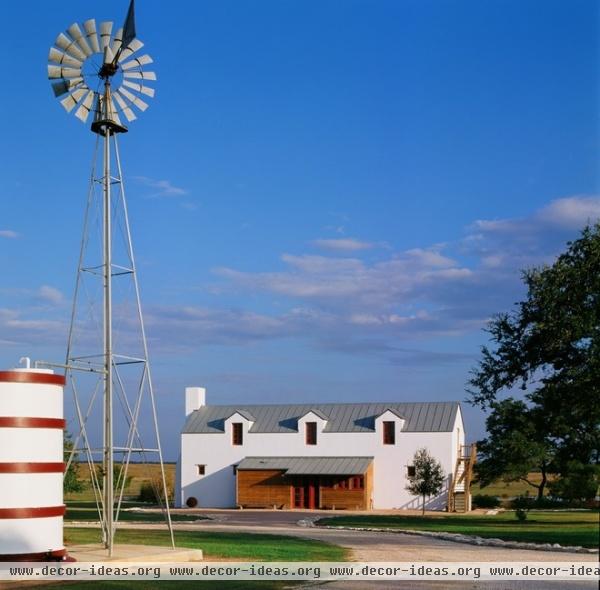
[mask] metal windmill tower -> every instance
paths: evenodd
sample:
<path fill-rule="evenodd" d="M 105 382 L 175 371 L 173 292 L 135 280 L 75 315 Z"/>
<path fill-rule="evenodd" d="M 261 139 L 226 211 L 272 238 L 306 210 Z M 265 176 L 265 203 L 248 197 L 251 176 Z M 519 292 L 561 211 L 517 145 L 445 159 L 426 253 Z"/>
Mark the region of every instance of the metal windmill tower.
<path fill-rule="evenodd" d="M 128 131 L 121 119 L 122 115 L 129 123 L 136 118 L 134 107 L 144 112 L 149 105 L 140 97 L 154 97 L 154 89 L 146 83 L 156 81 L 155 73 L 143 69 L 154 60 L 147 54 L 137 55 L 143 44 L 136 36 L 134 17 L 134 0 L 131 1 L 124 25 L 113 34 L 113 22 L 101 22 L 97 28 L 95 19 L 84 21 L 83 28 L 76 22 L 57 37 L 49 55 L 48 75 L 55 95 L 66 110 L 85 123 L 91 118 L 91 130 L 96 136 L 96 140 L 71 319 L 65 368 L 72 390 L 79 430 L 70 460 L 80 451 L 88 462 L 103 533 L 103 543 L 111 554 L 131 457 L 136 453 L 145 463 L 153 453 L 161 465 L 161 478 L 156 495 L 162 499 L 165 517 L 174 546 L 165 474 L 158 430 L 157 415 L 126 202 L 117 137 Z M 152 418 L 154 444 L 143 446 L 140 418 L 147 405 Z M 95 462 L 101 458 L 103 470 L 97 472 Z M 115 444 L 121 430 L 123 441 Z M 101 439 L 101 445 L 91 443 Z"/>

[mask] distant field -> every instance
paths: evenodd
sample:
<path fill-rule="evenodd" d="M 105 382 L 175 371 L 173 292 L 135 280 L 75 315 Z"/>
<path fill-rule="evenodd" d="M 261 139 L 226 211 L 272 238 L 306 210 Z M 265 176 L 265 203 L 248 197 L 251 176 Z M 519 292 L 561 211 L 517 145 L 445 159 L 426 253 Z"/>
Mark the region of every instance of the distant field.
<path fill-rule="evenodd" d="M 125 491 L 125 497 L 129 499 L 137 499 L 141 487 L 144 482 L 148 482 L 160 479 L 160 468 L 159 464 L 150 464 L 130 463 L 128 470 L 128 477 L 130 476 L 131 480 Z M 82 501 L 90 501 L 94 499 L 91 484 L 88 465 L 82 462 L 79 469 L 80 477 L 87 485 L 86 489 L 80 493 L 67 494 L 65 497 L 67 501 L 71 500 Z M 167 483 L 169 489 L 173 489 L 175 478 L 175 463 L 164 463 Z"/>
<path fill-rule="evenodd" d="M 472 486 L 472 494 L 483 494 L 495 496 L 502 498 L 509 498 L 529 492 L 529 495 L 536 496 L 537 494 L 537 489 L 529 485 L 525 482 L 519 481 L 507 483 L 499 480 L 481 489 L 478 483 Z M 528 478 L 536 484 L 541 483 L 541 473 L 530 473 Z M 549 493 L 546 486 L 545 494 Z"/>

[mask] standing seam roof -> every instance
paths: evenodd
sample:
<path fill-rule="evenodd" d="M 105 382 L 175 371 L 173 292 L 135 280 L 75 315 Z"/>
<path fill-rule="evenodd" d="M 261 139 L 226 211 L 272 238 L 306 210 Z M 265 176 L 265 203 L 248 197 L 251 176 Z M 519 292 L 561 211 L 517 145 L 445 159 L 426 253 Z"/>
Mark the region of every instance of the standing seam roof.
<path fill-rule="evenodd" d="M 203 406 L 189 415 L 182 431 L 184 433 L 223 433 L 224 421 L 236 411 L 250 414 L 254 419 L 250 433 L 274 433 L 297 432 L 297 420 L 310 411 L 318 411 L 328 417 L 323 432 L 373 432 L 376 418 L 389 408 L 406 419 L 402 432 L 448 432 L 452 430 L 459 406 L 459 402 L 415 402 L 409 403 L 300 404 L 288 405 L 213 405 Z"/>

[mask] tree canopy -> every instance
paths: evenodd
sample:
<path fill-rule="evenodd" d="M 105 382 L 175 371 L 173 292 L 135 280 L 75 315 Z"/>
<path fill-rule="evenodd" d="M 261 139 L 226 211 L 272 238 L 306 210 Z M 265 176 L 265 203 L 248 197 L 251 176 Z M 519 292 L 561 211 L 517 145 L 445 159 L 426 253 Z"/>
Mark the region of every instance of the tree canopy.
<path fill-rule="evenodd" d="M 575 465 L 598 465 L 600 461 L 600 224 L 584 228 L 579 239 L 568 243 L 566 251 L 552 264 L 524 271 L 523 279 L 527 288 L 527 296 L 511 313 L 501 313 L 494 317 L 487 328 L 493 345 L 483 347 L 481 360 L 470 376 L 469 389 L 471 403 L 491 411 L 487 422 L 489 437 L 478 444 L 483 457 L 477 470 L 483 482 L 501 471 L 507 479 L 520 479 L 527 469 L 539 468 L 566 475 Z M 524 393 L 517 399 L 514 392 L 520 388 Z"/>

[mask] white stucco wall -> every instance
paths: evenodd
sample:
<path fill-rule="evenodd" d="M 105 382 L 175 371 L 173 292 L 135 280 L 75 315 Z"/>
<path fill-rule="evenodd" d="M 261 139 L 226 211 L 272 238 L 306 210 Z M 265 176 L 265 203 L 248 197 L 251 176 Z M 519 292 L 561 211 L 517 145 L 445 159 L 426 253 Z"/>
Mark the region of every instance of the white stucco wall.
<path fill-rule="evenodd" d="M 308 421 L 317 421 L 317 445 L 306 445 L 303 423 L 308 419 L 300 419 L 299 431 L 292 433 L 249 433 L 251 423 L 237 415 L 225 422 L 225 433 L 197 434 L 181 434 L 181 453 L 178 475 L 180 483 L 176 504 L 181 507 L 189 497 L 196 497 L 199 507 L 214 508 L 236 507 L 234 465 L 249 456 L 374 456 L 373 508 L 379 509 L 394 508 L 414 508 L 419 506 L 420 499 L 410 495 L 405 489 L 407 466 L 412 464 L 412 459 L 417 449 L 424 447 L 440 462 L 447 476 L 447 486 L 439 497 L 431 499 L 428 505 L 429 509 L 443 509 L 447 500 L 447 488 L 456 463 L 458 444 L 464 444 L 464 427 L 459 409 L 452 432 L 403 432 L 399 429 L 404 422 L 392 413 L 387 413 L 376 419 L 376 431 L 364 433 L 330 433 L 322 431 L 325 425 L 324 421 L 311 415 Z M 383 445 L 383 420 L 394 420 L 396 424 L 396 445 Z M 232 445 L 232 422 L 242 422 L 244 431 L 243 446 Z M 205 465 L 205 475 L 198 475 L 197 464 Z"/>

